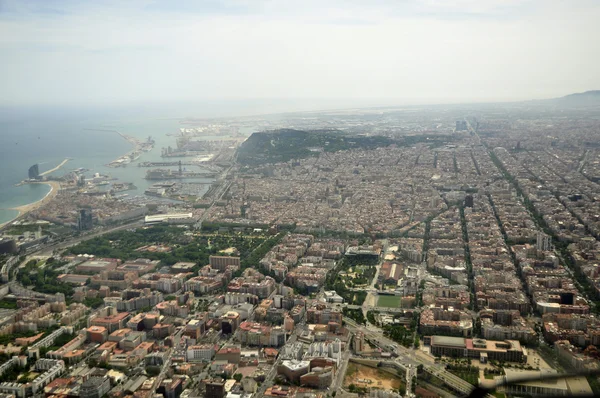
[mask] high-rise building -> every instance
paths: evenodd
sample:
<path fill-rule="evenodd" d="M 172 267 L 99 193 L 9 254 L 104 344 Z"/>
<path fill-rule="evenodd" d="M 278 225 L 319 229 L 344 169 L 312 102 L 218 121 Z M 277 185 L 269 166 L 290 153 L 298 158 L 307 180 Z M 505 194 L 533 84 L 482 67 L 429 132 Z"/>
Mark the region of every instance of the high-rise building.
<path fill-rule="evenodd" d="M 92 210 L 90 209 L 80 209 L 78 217 L 78 228 L 80 231 L 85 230 L 89 230 L 93 228 L 93 223 Z"/>
<path fill-rule="evenodd" d="M 474 204 L 474 200 L 473 195 L 469 195 L 471 194 L 465 196 L 464 206 L 467 207 L 473 208 Z"/>
<path fill-rule="evenodd" d="M 467 130 L 467 122 L 463 120 L 464 121 L 456 121 L 456 126 L 455 130 L 458 131 L 463 131 Z"/>
<path fill-rule="evenodd" d="M 38 179 L 39 177 L 39 165 L 37 164 L 35 164 L 31 166 L 28 171 L 28 175 L 29 179 Z"/>
<path fill-rule="evenodd" d="M 221 330 L 223 334 L 229 334 L 233 333 L 237 329 L 240 324 L 240 314 L 234 311 L 230 311 L 221 317 Z"/>
<path fill-rule="evenodd" d="M 547 251 L 552 250 L 552 244 L 551 237 L 542 232 L 538 232 L 537 235 L 536 245 L 536 249 L 539 251 Z"/>
<path fill-rule="evenodd" d="M 231 266 L 239 268 L 241 263 L 240 262 L 240 257 L 226 256 L 218 256 L 212 255 L 208 257 L 211 268 L 217 269 L 223 271 L 229 266 Z"/>
<path fill-rule="evenodd" d="M 353 340 L 353 348 L 355 352 L 359 353 L 363 351 L 364 351 L 364 335 L 362 332 L 358 332 L 354 335 Z"/>
<path fill-rule="evenodd" d="M 208 380 L 204 381 L 206 390 L 205 391 L 205 398 L 221 398 L 225 396 L 225 381 L 221 379 L 214 379 L 212 380 Z"/>
<path fill-rule="evenodd" d="M 6 254 L 4 253 L 14 254 L 18 252 L 18 248 L 15 240 L 14 239 L 4 238 L 0 238 L 0 254 Z"/>

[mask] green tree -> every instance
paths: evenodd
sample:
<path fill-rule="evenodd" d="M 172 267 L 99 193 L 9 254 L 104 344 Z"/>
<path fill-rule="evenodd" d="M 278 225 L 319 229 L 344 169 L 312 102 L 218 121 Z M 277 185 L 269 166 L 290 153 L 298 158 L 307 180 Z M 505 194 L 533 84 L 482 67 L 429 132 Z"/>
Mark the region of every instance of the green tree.
<path fill-rule="evenodd" d="M 156 366 L 147 366 L 146 369 L 145 368 L 147 374 L 152 377 L 155 377 L 159 375 L 161 370 L 160 367 Z"/>

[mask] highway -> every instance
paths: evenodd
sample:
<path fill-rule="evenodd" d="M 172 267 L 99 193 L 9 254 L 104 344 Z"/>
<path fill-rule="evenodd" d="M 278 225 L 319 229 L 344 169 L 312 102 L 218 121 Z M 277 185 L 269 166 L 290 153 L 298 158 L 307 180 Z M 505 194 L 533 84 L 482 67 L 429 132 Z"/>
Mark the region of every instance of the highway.
<path fill-rule="evenodd" d="M 443 365 L 435 364 L 417 356 L 414 350 L 406 348 L 383 336 L 382 331 L 375 331 L 358 324 L 349 318 L 343 318 L 349 328 L 362 331 L 372 344 L 374 344 L 387 351 L 391 350 L 387 347 L 398 347 L 393 350 L 399 356 L 394 360 L 400 368 L 406 370 L 410 364 L 414 369 L 419 365 L 423 365 L 424 370 L 438 378 L 448 385 L 454 390 L 464 394 L 468 394 L 474 389 L 473 385 L 444 369 Z"/>
<path fill-rule="evenodd" d="M 39 251 L 30 253 L 28 257 L 35 254 L 36 256 L 51 255 L 53 254 L 54 250 L 59 250 L 74 246 L 85 240 L 91 239 L 109 233 L 121 230 L 140 227 L 144 225 L 144 219 L 138 220 L 125 224 L 115 227 L 100 230 L 96 232 L 93 231 L 90 233 L 73 238 L 68 240 L 64 242 L 57 243 L 53 243 L 42 247 Z"/>

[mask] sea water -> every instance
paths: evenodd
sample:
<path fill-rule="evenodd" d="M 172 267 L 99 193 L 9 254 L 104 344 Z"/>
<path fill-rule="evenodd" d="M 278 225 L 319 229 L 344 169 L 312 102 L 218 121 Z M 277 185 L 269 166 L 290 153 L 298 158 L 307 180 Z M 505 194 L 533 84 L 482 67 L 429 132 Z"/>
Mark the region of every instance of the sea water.
<path fill-rule="evenodd" d="M 96 172 L 116 178 L 121 182 L 134 183 L 138 189 L 127 194 L 140 195 L 154 182 L 143 179 L 148 168 L 137 167 L 137 162 L 150 161 L 161 161 L 161 148 L 175 145 L 175 138 L 166 134 L 178 132 L 180 127 L 190 127 L 179 122 L 186 118 L 215 118 L 270 114 L 274 118 L 276 113 L 319 109 L 318 106 L 332 108 L 331 104 L 309 101 L 275 100 L 235 100 L 205 101 L 190 103 L 177 103 L 131 107 L 0 107 L 0 224 L 15 218 L 17 214 L 12 208 L 36 202 L 44 197 L 51 188 L 45 184 L 14 185 L 28 177 L 28 168 L 37 163 L 41 172 L 52 169 L 68 157 L 73 159 L 51 175 L 59 176 L 78 168 L 90 169 L 86 177 Z M 151 135 L 155 141 L 155 147 L 151 152 L 142 154 L 138 160 L 123 168 L 110 168 L 105 165 L 132 150 L 132 145 L 114 131 L 144 140 Z M 194 180 L 198 182 L 209 183 L 213 180 Z"/>
<path fill-rule="evenodd" d="M 147 169 L 137 167 L 134 163 L 125 168 L 110 168 L 105 165 L 132 150 L 132 145 L 114 131 L 144 139 L 152 135 L 156 142 L 155 148 L 149 153 L 143 154 L 138 161 L 147 161 L 160 160 L 160 145 L 173 145 L 173 140 L 165 134 L 178 131 L 179 123 L 177 119 L 156 119 L 156 116 L 146 116 L 137 114 L 133 117 L 116 112 L 112 114 L 101 112 L 81 112 L 77 110 L 24 109 L 0 109 L 0 224 L 13 219 L 18 213 L 10 208 L 32 203 L 41 200 L 49 191 L 51 186 L 44 184 L 26 184 L 19 186 L 14 185 L 28 177 L 28 168 L 37 163 L 41 172 L 54 168 L 67 157 L 72 159 L 60 169 L 52 173 L 53 176 L 60 176 L 79 167 L 91 170 L 86 176 L 91 176 L 91 172 L 106 174 L 123 182 L 133 182 L 141 192 L 151 184 L 143 178 Z"/>

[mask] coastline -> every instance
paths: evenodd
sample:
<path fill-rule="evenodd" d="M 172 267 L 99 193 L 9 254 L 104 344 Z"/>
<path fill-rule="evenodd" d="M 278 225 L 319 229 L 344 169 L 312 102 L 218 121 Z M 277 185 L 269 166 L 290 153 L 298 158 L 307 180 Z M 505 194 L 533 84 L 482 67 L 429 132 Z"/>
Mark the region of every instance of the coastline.
<path fill-rule="evenodd" d="M 41 181 L 39 182 L 30 182 L 33 184 L 45 184 L 50 186 L 52 188 L 50 190 L 44 197 L 37 201 L 32 203 L 16 207 L 11 208 L 11 210 L 15 210 L 19 212 L 13 219 L 0 224 L 0 229 L 12 223 L 21 217 L 29 213 L 30 212 L 38 209 L 56 197 L 61 187 L 60 182 L 56 181 Z"/>

